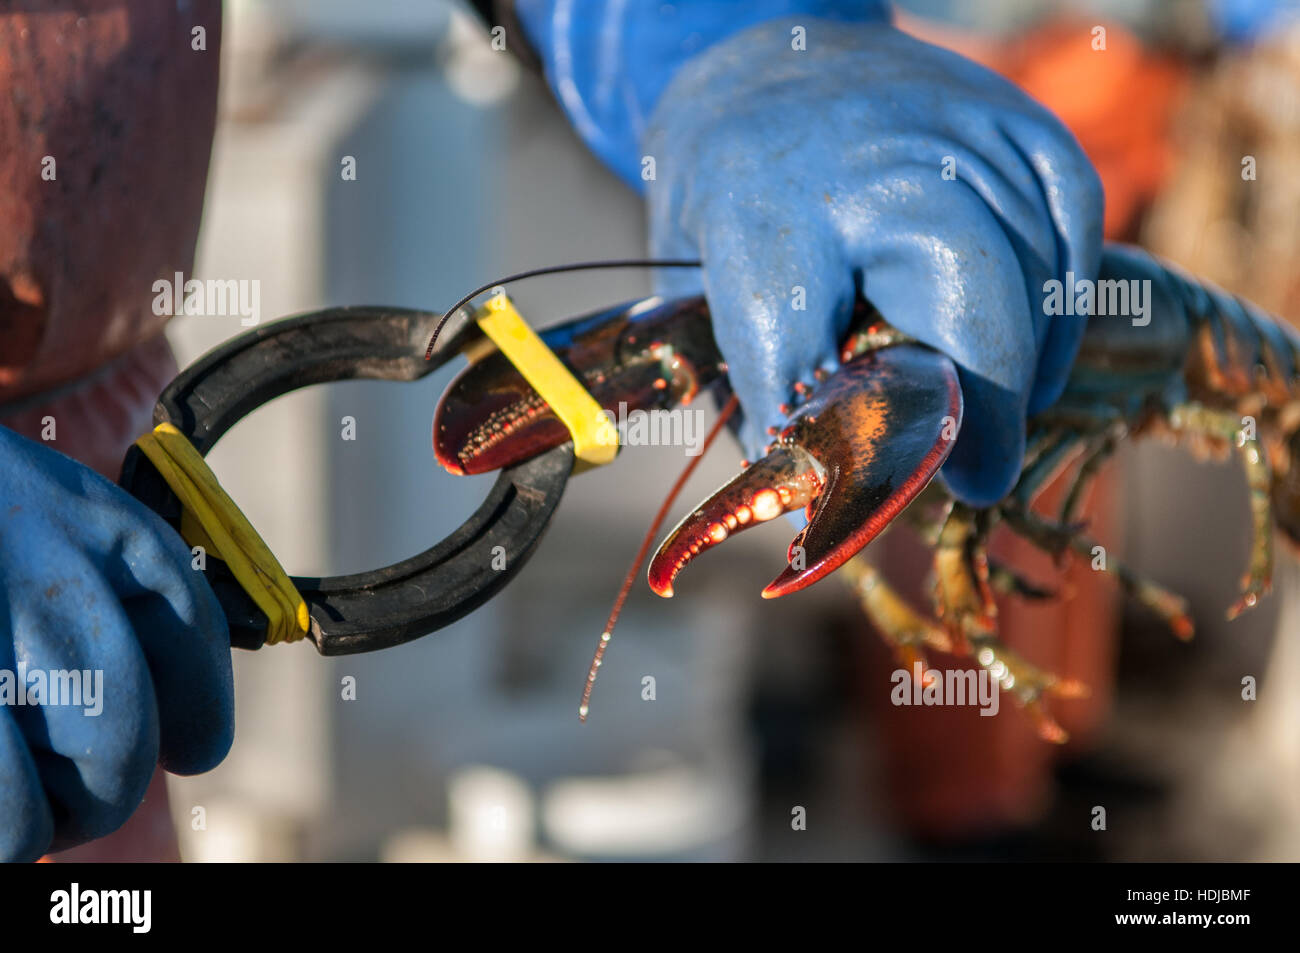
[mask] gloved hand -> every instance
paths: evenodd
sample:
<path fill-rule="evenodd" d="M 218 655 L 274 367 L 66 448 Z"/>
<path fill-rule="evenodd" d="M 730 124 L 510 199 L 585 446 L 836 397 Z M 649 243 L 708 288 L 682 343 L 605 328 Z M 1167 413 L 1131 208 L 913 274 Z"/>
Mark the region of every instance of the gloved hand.
<path fill-rule="evenodd" d="M 121 825 L 139 805 L 157 762 L 176 774 L 198 773 L 216 766 L 228 752 L 233 736 L 233 685 L 227 626 L 221 608 L 201 574 L 191 568 L 191 550 L 161 519 L 123 491 L 75 461 L 0 427 L 0 860 L 34 860 L 47 850 L 67 847 L 108 834 Z M 23 692 L 35 686 L 34 673 L 90 671 L 82 686 L 94 693 L 95 671 L 102 672 L 102 698 L 81 698 L 82 705 L 19 704 Z"/>
<path fill-rule="evenodd" d="M 702 52 L 684 61 L 635 59 L 625 69 L 671 72 L 671 81 L 590 82 L 557 51 L 586 45 L 555 42 L 555 18 L 529 29 L 577 129 L 599 150 L 619 146 L 625 153 L 615 167 L 628 177 L 652 156 L 656 178 L 642 182 L 650 210 L 652 253 L 661 257 L 700 257 L 716 335 L 745 415 L 741 436 L 751 459 L 770 441 L 767 429 L 784 423 L 781 404 L 796 404 L 795 383 L 812 383 L 815 369 L 834 370 L 857 286 L 893 325 L 952 356 L 961 369 L 966 422 L 942 474 L 955 495 L 977 506 L 992 503 L 1013 485 L 1024 450 L 1024 419 L 1058 397 L 1084 328 L 1084 316 L 1049 317 L 1042 308 L 1048 279 L 1095 278 L 1099 262 L 1103 205 L 1099 178 L 1069 132 L 1052 116 L 998 76 L 955 54 L 922 43 L 881 22 L 837 22 L 803 16 L 765 21 L 712 44 L 695 35 Z M 626 153 L 635 118 L 595 108 L 623 92 L 652 89 L 663 85 L 638 148 Z M 674 48 L 655 33 L 677 29 L 631 0 L 639 15 L 605 23 L 605 29 L 640 31 L 607 47 Z M 698 292 L 700 276 L 676 270 L 658 275 L 661 292 L 672 295 Z"/>

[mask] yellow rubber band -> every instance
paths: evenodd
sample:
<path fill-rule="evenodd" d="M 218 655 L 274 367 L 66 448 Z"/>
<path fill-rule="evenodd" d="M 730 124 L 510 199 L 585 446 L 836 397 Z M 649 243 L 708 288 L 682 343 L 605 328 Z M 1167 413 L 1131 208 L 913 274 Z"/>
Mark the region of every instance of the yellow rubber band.
<path fill-rule="evenodd" d="M 554 411 L 572 434 L 576 458 L 592 465 L 606 464 L 614 459 L 619 447 L 617 430 L 605 412 L 579 381 L 526 323 L 505 294 L 496 294 L 479 311 L 475 318 L 480 327 Z"/>
<path fill-rule="evenodd" d="M 301 640 L 309 631 L 309 614 L 306 604 L 281 565 L 238 507 L 222 488 L 201 454 L 185 436 L 171 424 L 162 423 L 153 432 L 139 438 L 136 443 L 158 470 L 183 505 L 181 533 L 191 546 L 202 546 L 210 553 L 226 562 L 235 577 L 268 619 L 266 645 Z"/>

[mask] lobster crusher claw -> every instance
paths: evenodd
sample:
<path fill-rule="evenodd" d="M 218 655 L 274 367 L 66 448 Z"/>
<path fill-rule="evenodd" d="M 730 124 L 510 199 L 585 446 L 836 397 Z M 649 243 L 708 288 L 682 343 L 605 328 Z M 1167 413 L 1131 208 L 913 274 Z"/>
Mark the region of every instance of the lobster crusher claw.
<path fill-rule="evenodd" d="M 504 587 L 532 555 L 560 501 L 575 459 L 571 442 L 503 470 L 483 503 L 470 518 L 442 541 L 421 554 L 377 570 L 328 578 L 291 577 L 309 615 L 306 635 L 324 657 L 365 652 L 405 643 L 455 622 L 488 601 Z M 441 340 L 426 360 L 425 346 L 441 314 L 399 308 L 344 307 L 287 318 L 244 333 L 213 350 L 178 375 L 164 391 L 154 410 L 155 425 L 172 424 L 204 456 L 238 420 L 284 393 L 311 385 L 349 379 L 412 381 L 423 378 L 485 336 L 473 322 Z M 238 581 L 225 561 L 208 555 L 204 571 L 226 614 L 232 646 L 256 650 L 268 641 L 269 618 Z M 131 447 L 124 462 L 120 484 L 180 531 L 183 503 L 139 445 Z"/>

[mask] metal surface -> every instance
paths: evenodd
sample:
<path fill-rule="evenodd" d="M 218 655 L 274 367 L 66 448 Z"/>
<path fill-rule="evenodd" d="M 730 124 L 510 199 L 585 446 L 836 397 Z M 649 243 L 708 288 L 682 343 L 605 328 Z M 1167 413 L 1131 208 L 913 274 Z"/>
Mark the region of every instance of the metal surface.
<path fill-rule="evenodd" d="M 343 655 L 402 644 L 454 622 L 491 599 L 518 572 L 536 547 L 561 497 L 574 461 L 571 442 L 502 472 L 485 501 L 467 521 L 440 543 L 420 554 L 384 568 L 338 577 L 292 577 L 312 616 L 309 637 L 322 655 Z M 439 341 L 429 361 L 423 353 L 439 314 L 398 308 L 353 307 L 324 310 L 271 323 L 236 337 L 192 364 L 165 389 L 155 409 L 154 422 L 174 424 L 205 456 L 227 430 L 250 412 L 283 394 L 313 384 L 357 378 L 412 382 L 436 370 L 482 334 L 473 323 Z M 206 575 L 227 614 L 233 646 L 254 649 L 265 643 L 266 619 L 219 559 L 209 558 Z M 132 446 L 123 465 L 121 485 L 177 527 L 180 520 L 180 503 L 142 451 Z M 504 569 L 494 569 L 494 549 L 504 549 Z"/>

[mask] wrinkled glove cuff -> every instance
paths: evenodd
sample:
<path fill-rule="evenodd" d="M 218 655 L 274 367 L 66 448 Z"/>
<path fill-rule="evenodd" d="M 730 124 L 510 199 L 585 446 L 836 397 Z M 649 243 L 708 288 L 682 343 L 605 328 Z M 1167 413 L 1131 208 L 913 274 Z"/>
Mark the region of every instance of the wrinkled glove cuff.
<path fill-rule="evenodd" d="M 639 142 L 658 99 L 680 66 L 709 47 L 745 29 L 775 19 L 804 15 L 808 18 L 857 23 L 890 21 L 887 0 L 734 0 L 730 2 L 666 4 L 658 0 L 629 0 L 620 4 L 601 0 L 515 0 L 513 7 L 529 41 L 540 56 L 549 85 L 576 131 L 603 162 L 639 191 L 644 185 Z"/>

